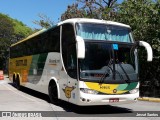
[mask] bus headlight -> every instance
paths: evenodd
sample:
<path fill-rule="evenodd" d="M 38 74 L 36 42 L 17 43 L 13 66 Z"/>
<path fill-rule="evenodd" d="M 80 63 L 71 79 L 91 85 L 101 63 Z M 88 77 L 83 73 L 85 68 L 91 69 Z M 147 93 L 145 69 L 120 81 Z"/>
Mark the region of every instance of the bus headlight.
<path fill-rule="evenodd" d="M 82 93 L 93 94 L 98 94 L 98 91 L 86 88 L 80 88 L 80 91 L 84 92 Z"/>
<path fill-rule="evenodd" d="M 140 91 L 138 90 L 140 89 L 136 88 L 128 92 L 131 94 L 134 94 Z"/>

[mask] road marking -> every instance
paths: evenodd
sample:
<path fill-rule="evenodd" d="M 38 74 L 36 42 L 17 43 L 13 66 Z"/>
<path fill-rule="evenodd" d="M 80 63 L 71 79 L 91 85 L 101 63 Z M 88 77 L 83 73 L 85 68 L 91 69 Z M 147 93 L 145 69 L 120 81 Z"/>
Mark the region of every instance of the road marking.
<path fill-rule="evenodd" d="M 8 89 L 15 93 L 16 94 L 21 96 L 25 98 L 34 102 L 38 102 L 35 100 L 30 98 L 23 95 L 18 92 L 17 92 L 14 90 L 5 85 L 1 84 L 4 86 Z"/>

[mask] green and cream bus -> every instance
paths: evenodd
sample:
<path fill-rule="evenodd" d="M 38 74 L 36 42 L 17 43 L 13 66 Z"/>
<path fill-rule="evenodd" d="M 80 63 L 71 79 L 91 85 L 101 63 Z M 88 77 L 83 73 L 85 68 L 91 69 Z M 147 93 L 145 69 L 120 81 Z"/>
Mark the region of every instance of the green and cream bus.
<path fill-rule="evenodd" d="M 97 105 L 119 104 L 135 102 L 139 96 L 138 61 L 137 46 L 144 46 L 148 53 L 147 60 L 152 62 L 152 49 L 149 44 L 143 41 L 135 42 L 132 35 L 130 26 L 120 23 L 109 21 L 92 19 L 78 18 L 64 20 L 48 30 L 42 30 L 10 46 L 9 73 L 9 77 L 11 81 L 13 81 L 18 89 L 22 86 L 50 95 L 49 96 L 53 103 L 57 103 L 60 99 L 80 106 Z"/>

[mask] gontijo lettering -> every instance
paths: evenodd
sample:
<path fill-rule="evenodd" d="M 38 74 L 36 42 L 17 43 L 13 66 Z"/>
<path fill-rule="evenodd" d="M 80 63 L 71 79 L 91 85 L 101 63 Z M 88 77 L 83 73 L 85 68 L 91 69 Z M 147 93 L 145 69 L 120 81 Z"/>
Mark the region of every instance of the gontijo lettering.
<path fill-rule="evenodd" d="M 16 66 L 27 66 L 27 59 L 23 59 L 25 60 L 16 60 Z"/>

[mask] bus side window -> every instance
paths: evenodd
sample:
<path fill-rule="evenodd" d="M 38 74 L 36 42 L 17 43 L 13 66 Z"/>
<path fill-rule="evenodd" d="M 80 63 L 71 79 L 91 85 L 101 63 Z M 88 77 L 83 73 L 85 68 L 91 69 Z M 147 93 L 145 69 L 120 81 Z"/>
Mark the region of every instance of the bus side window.
<path fill-rule="evenodd" d="M 44 41 L 45 41 L 44 44 L 44 51 L 47 52 L 60 52 L 60 27 L 55 27 L 57 28 L 54 28 L 48 31 L 48 34 L 47 32 L 46 37 L 43 37 Z"/>
<path fill-rule="evenodd" d="M 50 32 L 49 38 L 50 44 L 50 50 L 55 52 L 59 52 L 60 50 L 60 27 L 56 27 L 58 28 L 55 28 L 51 31 Z"/>
<path fill-rule="evenodd" d="M 73 25 L 69 24 L 64 24 L 62 27 L 62 55 L 65 68 L 69 76 L 76 79 L 77 77 L 77 62 L 76 47 L 75 37 Z"/>

